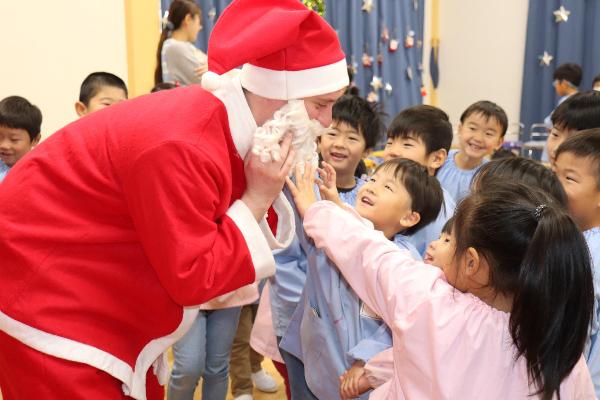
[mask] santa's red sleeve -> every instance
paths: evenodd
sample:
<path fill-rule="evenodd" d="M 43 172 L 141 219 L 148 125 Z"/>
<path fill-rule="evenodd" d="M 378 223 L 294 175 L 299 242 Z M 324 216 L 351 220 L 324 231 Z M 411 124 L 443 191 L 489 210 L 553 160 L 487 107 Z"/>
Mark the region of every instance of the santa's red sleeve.
<path fill-rule="evenodd" d="M 273 274 L 275 265 L 270 246 L 263 232 L 269 228 L 265 220 L 259 225 L 248 208 L 239 199 L 230 205 L 231 179 L 226 170 L 200 146 L 179 142 L 166 142 L 142 153 L 135 162 L 123 188 L 135 228 L 144 251 L 164 287 L 176 302 L 185 306 L 196 305 L 250 283 L 259 278 Z"/>

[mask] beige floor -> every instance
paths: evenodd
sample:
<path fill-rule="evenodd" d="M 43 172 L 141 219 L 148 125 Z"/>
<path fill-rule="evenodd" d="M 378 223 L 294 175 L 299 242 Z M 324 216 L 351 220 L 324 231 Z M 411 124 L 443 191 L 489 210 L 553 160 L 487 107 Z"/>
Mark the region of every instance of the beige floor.
<path fill-rule="evenodd" d="M 275 393 L 264 393 L 259 391 L 255 389 L 253 395 L 254 400 L 286 400 L 285 392 L 282 379 L 274 367 L 270 360 L 265 360 L 263 363 L 263 368 L 266 370 L 275 378 L 279 385 L 279 390 Z M 201 400 L 201 392 L 199 388 L 195 393 L 194 400 Z M 232 400 L 233 398 L 229 392 L 227 400 Z M 2 400 L 2 396 L 0 392 L 0 400 Z"/>

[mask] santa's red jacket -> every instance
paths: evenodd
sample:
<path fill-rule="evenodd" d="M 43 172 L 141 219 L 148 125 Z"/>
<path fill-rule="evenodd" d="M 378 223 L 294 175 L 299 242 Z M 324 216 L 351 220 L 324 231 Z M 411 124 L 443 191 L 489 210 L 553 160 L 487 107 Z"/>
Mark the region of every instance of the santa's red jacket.
<path fill-rule="evenodd" d="M 246 187 L 240 148 L 247 152 L 254 123 L 238 82 L 232 93 L 211 94 L 196 86 L 160 92 L 122 103 L 79 120 L 58 131 L 16 164 L 0 187 L 0 329 L 25 344 L 45 353 L 102 369 L 123 382 L 124 391 L 137 399 L 145 399 L 145 374 L 171 344 L 183 335 L 196 316 L 197 308 L 187 308 L 238 288 L 275 271 L 270 248 L 275 241 L 264 221 L 258 225 L 247 208 L 239 199 Z M 293 229 L 280 220 L 286 242 Z"/>

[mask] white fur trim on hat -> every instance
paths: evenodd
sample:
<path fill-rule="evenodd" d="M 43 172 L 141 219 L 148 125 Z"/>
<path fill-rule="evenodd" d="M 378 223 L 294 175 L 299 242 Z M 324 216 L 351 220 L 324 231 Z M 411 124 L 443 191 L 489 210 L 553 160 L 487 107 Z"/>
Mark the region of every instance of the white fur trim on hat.
<path fill-rule="evenodd" d="M 222 80 L 221 76 L 211 71 L 207 71 L 202 75 L 201 84 L 204 89 L 208 91 L 213 92 L 217 90 L 221 87 Z"/>
<path fill-rule="evenodd" d="M 297 71 L 280 71 L 263 68 L 248 63 L 243 65 L 240 78 L 243 87 L 253 93 L 265 98 L 282 100 L 299 99 L 333 92 L 348 86 L 349 80 L 346 61 L 343 59 L 335 63 L 319 67 Z M 204 77 L 202 83 L 204 87 Z"/>

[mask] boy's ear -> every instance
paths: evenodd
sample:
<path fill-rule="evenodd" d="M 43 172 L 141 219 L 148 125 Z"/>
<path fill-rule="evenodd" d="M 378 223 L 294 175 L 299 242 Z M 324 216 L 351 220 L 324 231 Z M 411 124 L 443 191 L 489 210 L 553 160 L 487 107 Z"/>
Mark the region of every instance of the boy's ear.
<path fill-rule="evenodd" d="M 446 150 L 444 149 L 440 149 L 431 153 L 428 157 L 428 167 L 431 168 L 435 170 L 439 169 L 445 162 L 447 158 L 448 154 Z"/>
<path fill-rule="evenodd" d="M 406 229 L 410 228 L 414 226 L 419 223 L 420 219 L 420 215 L 419 213 L 415 211 L 411 211 L 411 212 L 401 217 L 400 220 L 401 225 Z"/>
<path fill-rule="evenodd" d="M 32 147 L 37 145 L 41 139 L 41 134 L 39 134 L 31 141 L 31 145 Z"/>
<path fill-rule="evenodd" d="M 87 114 L 87 108 L 83 102 L 77 101 L 75 104 L 75 110 L 78 116 L 81 117 Z"/>

